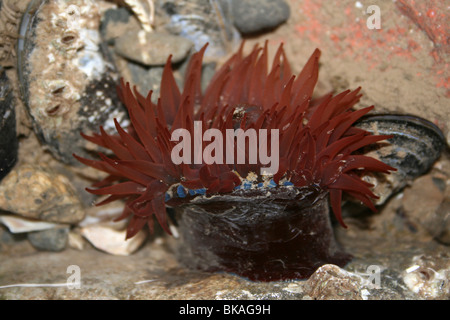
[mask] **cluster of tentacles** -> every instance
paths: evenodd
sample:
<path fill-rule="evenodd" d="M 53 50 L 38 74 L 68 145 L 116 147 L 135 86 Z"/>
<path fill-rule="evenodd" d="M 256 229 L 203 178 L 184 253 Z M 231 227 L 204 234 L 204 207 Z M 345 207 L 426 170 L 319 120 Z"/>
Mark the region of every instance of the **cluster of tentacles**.
<path fill-rule="evenodd" d="M 122 81 L 118 89 L 120 98 L 128 109 L 131 125 L 125 131 L 116 120 L 117 135 L 110 135 L 100 128 L 100 133 L 83 138 L 112 151 L 112 155 L 99 154 L 98 161 L 76 157 L 82 163 L 108 173 L 108 177 L 94 185 L 95 189 L 87 189 L 93 194 L 110 196 L 98 205 L 124 198 L 126 205 L 120 219 L 130 218 L 126 238 L 132 237 L 146 224 L 153 230 L 155 216 L 160 225 L 170 234 L 167 221 L 165 195 L 171 186 L 178 184 L 190 189 L 206 188 L 206 195 L 231 193 L 250 172 L 259 173 L 262 163 L 250 164 L 174 164 L 171 159 L 171 151 L 177 142 L 171 141 L 171 134 L 175 129 L 184 128 L 193 133 L 193 121 L 202 121 L 202 129 L 216 128 L 225 134 L 225 129 L 279 129 L 279 171 L 271 178 L 278 184 L 282 178 L 297 187 L 315 185 L 329 193 L 331 206 L 339 222 L 344 226 L 341 216 L 341 199 L 343 190 L 374 210 L 371 198 L 377 198 L 370 190 L 370 185 L 362 180 L 359 173 L 363 171 L 389 172 L 393 168 L 375 159 L 353 153 L 360 148 L 390 137 L 373 135 L 352 125 L 361 117 L 370 111 L 372 107 L 354 111 L 350 109 L 360 100 L 359 88 L 353 91 L 348 90 L 336 95 L 329 94 L 313 102 L 311 97 L 318 78 L 319 50 L 315 50 L 298 77 L 293 76 L 282 45 L 278 48 L 270 69 L 268 61 L 267 41 L 263 48 L 256 46 L 249 55 L 243 56 L 243 45 L 215 74 L 206 90 L 202 93 L 201 86 L 202 58 L 207 46 L 192 56 L 186 74 L 184 87 L 181 92 L 175 81 L 169 57 L 164 69 L 161 82 L 160 97 L 155 105 L 151 100 L 152 91 L 145 97 Z M 203 141 L 203 149 L 208 145 Z"/>

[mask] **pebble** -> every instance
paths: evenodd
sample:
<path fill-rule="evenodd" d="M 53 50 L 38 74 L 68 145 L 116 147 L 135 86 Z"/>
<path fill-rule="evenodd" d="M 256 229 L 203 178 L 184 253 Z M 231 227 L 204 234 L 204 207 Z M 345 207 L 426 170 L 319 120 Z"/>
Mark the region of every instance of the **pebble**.
<path fill-rule="evenodd" d="M 200 0 L 179 1 L 167 0 L 161 0 L 157 2 L 157 11 L 161 10 L 161 17 L 167 17 L 169 21 L 163 23 L 166 30 L 171 33 L 182 37 L 188 39 L 194 43 L 195 51 L 198 51 L 208 42 L 208 48 L 204 55 L 204 61 L 210 62 L 222 58 L 234 51 L 241 44 L 241 36 L 232 23 L 232 17 L 231 2 L 227 0 L 222 1 Z"/>
<path fill-rule="evenodd" d="M 6 72 L 0 68 L 0 181 L 4 178 L 15 164 L 17 160 L 18 146 L 18 142 L 16 134 L 16 129 L 15 106 L 14 99 L 10 82 L 6 75 Z"/>
<path fill-rule="evenodd" d="M 42 221 L 24 218 L 16 215 L 0 215 L 0 222 L 7 227 L 10 232 L 15 234 L 22 233 L 51 229 L 57 227 L 57 224 L 49 222 Z"/>
<path fill-rule="evenodd" d="M 28 233 L 28 239 L 30 242 L 36 249 L 46 251 L 54 251 L 56 252 L 64 250 L 66 247 L 68 242 L 68 238 L 69 228 L 67 227 L 62 227 L 40 231 L 32 232 Z"/>
<path fill-rule="evenodd" d="M 165 64 L 169 55 L 172 55 L 172 62 L 175 63 L 179 62 L 186 58 L 193 45 L 191 41 L 181 37 L 164 33 L 154 32 L 145 32 L 143 29 L 138 31 L 131 31 L 119 37 L 115 40 L 115 45 L 114 49 L 117 54 L 131 60 L 147 66 L 160 66 Z"/>
<path fill-rule="evenodd" d="M 114 255 L 126 256 L 131 254 L 137 250 L 144 242 L 147 236 L 146 232 L 141 230 L 137 235 L 130 239 L 126 240 L 126 230 L 116 230 L 108 226 L 96 225 L 82 227 L 80 231 L 83 236 L 96 248 L 107 253 Z"/>
<path fill-rule="evenodd" d="M 241 33 L 246 34 L 256 33 L 272 29 L 278 26 L 287 20 L 290 15 L 290 9 L 288 4 L 282 0 L 232 0 L 232 8 L 234 24 Z"/>
<path fill-rule="evenodd" d="M 25 164 L 16 167 L 0 182 L 0 194 L 3 195 L 0 199 L 0 209 L 6 211 L 20 215 L 25 217 L 49 222 L 75 224 L 83 219 L 85 215 L 83 208 L 69 180 L 63 175 L 53 172 L 50 168 L 46 168 L 42 166 Z"/>

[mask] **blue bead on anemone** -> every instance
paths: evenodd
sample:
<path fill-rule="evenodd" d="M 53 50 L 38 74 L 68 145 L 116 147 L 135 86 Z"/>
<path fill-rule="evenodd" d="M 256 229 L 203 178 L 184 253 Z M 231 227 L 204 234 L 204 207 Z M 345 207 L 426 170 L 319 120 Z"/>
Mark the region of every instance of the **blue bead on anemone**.
<path fill-rule="evenodd" d="M 100 128 L 100 133 L 82 137 L 111 151 L 108 155 L 100 153 L 98 159 L 87 159 L 75 156 L 82 163 L 108 173 L 108 177 L 87 190 L 95 195 L 110 195 L 98 205 L 121 199 L 125 202 L 123 214 L 118 219 L 128 219 L 127 239 L 132 237 L 146 225 L 153 231 L 155 218 L 167 233 L 172 234 L 168 225 L 167 207 L 173 207 L 177 213 L 181 237 L 187 247 L 180 250 L 180 259 L 187 264 L 203 270 L 233 272 L 255 280 L 265 281 L 307 277 L 323 263 L 346 264 L 350 257 L 340 250 L 335 242 L 328 216 L 328 203 L 340 224 L 345 227 L 341 212 L 341 199 L 344 192 L 375 210 L 372 199 L 377 198 L 361 175 L 368 172 L 388 172 L 395 169 L 377 160 L 354 151 L 390 137 L 385 135 L 374 135 L 352 125 L 374 107 L 369 107 L 357 110 L 352 109 L 361 97 L 360 88 L 327 95 L 315 100 L 311 98 L 318 78 L 320 50 L 315 50 L 300 73 L 294 77 L 282 45 L 278 49 L 269 68 L 267 42 L 263 47 L 255 46 L 248 55 L 243 55 L 243 45 L 215 74 L 205 91 L 201 90 L 202 58 L 207 46 L 192 56 L 186 73 L 184 88 L 180 89 L 175 82 L 169 57 L 165 66 L 161 82 L 160 97 L 156 104 L 151 101 L 152 90 L 146 97 L 122 81 L 118 87 L 119 97 L 128 109 L 131 125 L 125 129 L 116 122 L 117 135 L 110 135 Z M 220 163 L 175 164 L 171 159 L 171 151 L 177 143 L 170 139 L 174 130 L 182 128 L 194 133 L 193 121 L 200 121 L 203 129 L 217 129 L 225 135 L 226 129 L 279 129 L 279 171 L 274 174 L 261 174 L 262 162 L 235 164 Z M 203 143 L 202 152 L 209 144 Z"/>

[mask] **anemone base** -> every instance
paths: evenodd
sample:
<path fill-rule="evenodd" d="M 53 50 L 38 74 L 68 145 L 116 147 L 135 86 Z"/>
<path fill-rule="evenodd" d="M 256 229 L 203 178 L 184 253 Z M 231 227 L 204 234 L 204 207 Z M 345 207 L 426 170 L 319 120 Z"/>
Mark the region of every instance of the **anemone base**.
<path fill-rule="evenodd" d="M 329 208 L 326 194 L 314 192 L 310 189 L 294 189 L 257 195 L 247 192 L 234 193 L 230 195 L 218 196 L 188 204 L 175 208 L 180 237 L 177 250 L 178 257 L 181 263 L 191 268 L 212 272 L 224 271 L 236 274 L 255 281 L 271 281 L 308 278 L 319 266 L 330 263 L 342 267 L 351 260 L 352 256 L 341 250 L 335 240 L 329 217 Z"/>

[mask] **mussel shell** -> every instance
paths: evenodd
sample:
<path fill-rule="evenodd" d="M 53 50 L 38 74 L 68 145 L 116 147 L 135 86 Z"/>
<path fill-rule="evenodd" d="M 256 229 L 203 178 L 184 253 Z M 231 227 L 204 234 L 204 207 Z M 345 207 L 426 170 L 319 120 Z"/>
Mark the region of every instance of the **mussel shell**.
<path fill-rule="evenodd" d="M 179 238 L 177 242 L 176 255 L 179 261 L 189 268 L 212 272 L 224 271 L 239 275 L 254 281 L 272 281 L 308 278 L 316 269 L 325 264 L 335 264 L 342 267 L 350 261 L 352 256 L 342 250 L 334 238 L 334 233 L 329 218 L 328 194 L 307 188 L 297 190 L 291 189 L 278 190 L 275 196 L 247 190 L 231 195 L 223 195 L 189 203 L 174 208 Z"/>
<path fill-rule="evenodd" d="M 399 114 L 378 114 L 364 117 L 355 125 L 374 134 L 385 135 L 392 135 L 393 137 L 387 141 L 391 144 L 386 148 L 381 148 L 377 153 L 381 161 L 395 168 L 408 179 L 413 179 L 427 172 L 440 156 L 446 144 L 444 135 L 440 129 L 430 121 L 416 116 Z"/>
<path fill-rule="evenodd" d="M 18 60 L 18 74 L 22 99 L 30 115 L 34 130 L 40 140 L 58 160 L 74 165 L 80 164 L 73 158 L 72 153 L 87 157 L 89 151 L 96 148 L 80 137 L 80 132 L 88 133 L 97 132 L 102 125 L 107 132 L 114 132 L 114 117 L 123 125 L 128 121 L 126 112 L 118 98 L 116 88 L 119 78 L 112 60 L 103 46 L 98 28 L 100 24 L 100 12 L 95 1 L 90 2 L 78 0 L 32 0 L 23 16 L 20 27 L 20 37 L 17 44 Z"/>
<path fill-rule="evenodd" d="M 12 88 L 4 70 L 0 69 L 0 182 L 4 176 L 5 177 L 17 161 L 18 151 L 18 142 L 16 132 L 15 105 L 12 92 Z"/>

